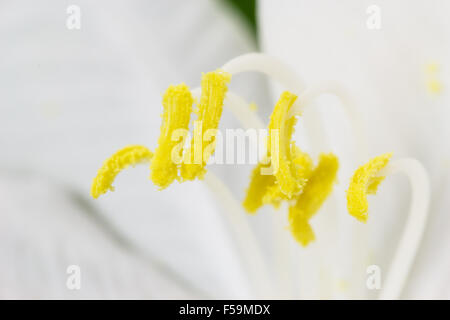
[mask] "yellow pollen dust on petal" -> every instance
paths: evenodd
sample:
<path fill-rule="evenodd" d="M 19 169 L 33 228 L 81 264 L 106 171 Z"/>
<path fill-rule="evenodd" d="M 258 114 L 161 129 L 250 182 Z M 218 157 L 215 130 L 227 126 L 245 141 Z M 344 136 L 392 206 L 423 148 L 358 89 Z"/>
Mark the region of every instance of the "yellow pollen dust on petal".
<path fill-rule="evenodd" d="M 133 165 L 144 163 L 149 163 L 153 155 L 151 151 L 144 146 L 136 145 L 129 145 L 114 154 L 104 162 L 103 166 L 99 170 L 97 175 L 93 180 L 91 188 L 91 195 L 93 198 L 97 198 L 108 191 L 114 191 L 113 182 L 118 173 L 130 165 L 135 166 Z"/>
<path fill-rule="evenodd" d="M 301 244 L 305 246 L 315 239 L 314 233 L 309 223 L 309 219 L 316 213 L 333 190 L 333 186 L 336 181 L 337 173 L 339 166 L 338 157 L 331 153 L 329 154 L 321 154 L 319 160 L 317 167 L 310 173 L 309 178 L 301 194 L 297 198 L 295 204 L 289 208 L 289 220 L 290 230 L 294 238 Z"/>
<path fill-rule="evenodd" d="M 249 104 L 249 106 L 250 110 L 255 112 L 258 111 L 258 105 L 255 103 L 253 102 Z"/>
<path fill-rule="evenodd" d="M 431 62 L 427 64 L 425 68 L 427 74 L 434 74 L 438 72 L 439 70 L 439 64 L 436 62 Z"/>
<path fill-rule="evenodd" d="M 438 63 L 434 62 L 430 62 L 432 63 L 427 64 L 425 69 L 426 75 L 426 87 L 428 92 L 433 95 L 437 95 L 441 93 L 443 88 L 442 82 L 438 79 L 438 75 L 440 67 Z"/>
<path fill-rule="evenodd" d="M 443 88 L 442 84 L 439 80 L 435 79 L 429 79 L 426 84 L 427 85 L 427 89 L 429 93 L 436 95 L 440 94 L 442 92 L 442 88 Z"/>
<path fill-rule="evenodd" d="M 158 140 L 158 146 L 155 150 L 154 158 L 151 163 L 151 181 L 162 189 L 170 185 L 178 176 L 179 164 L 175 160 L 175 156 L 182 157 L 183 145 L 178 150 L 178 154 L 174 155 L 173 152 L 178 144 L 182 143 L 179 136 L 175 137 L 176 130 L 189 130 L 189 124 L 192 111 L 193 98 L 189 89 L 185 84 L 173 85 L 168 88 L 163 96 L 163 110 L 160 136 Z"/>
<path fill-rule="evenodd" d="M 378 176 L 379 171 L 387 165 L 393 153 L 386 153 L 372 159 L 367 163 L 357 169 L 351 179 L 349 188 L 347 191 L 347 207 L 350 214 L 362 222 L 366 222 L 368 217 L 368 207 L 367 194 L 375 194 L 379 185 L 384 178 L 385 177 Z"/>
<path fill-rule="evenodd" d="M 218 69 L 217 71 L 207 73 L 202 75 L 201 86 L 201 96 L 197 111 L 198 117 L 196 122 L 200 127 L 198 134 L 194 132 L 194 136 L 191 143 L 190 149 L 181 166 L 181 177 L 185 180 L 192 180 L 196 178 L 201 178 L 205 172 L 204 168 L 209 159 L 209 156 L 214 153 L 214 146 L 215 138 L 213 137 L 208 141 L 203 141 L 205 133 L 209 130 L 217 130 L 222 113 L 224 101 L 227 90 L 227 85 L 231 79 L 231 75 Z M 208 156 L 204 152 L 208 147 Z"/>

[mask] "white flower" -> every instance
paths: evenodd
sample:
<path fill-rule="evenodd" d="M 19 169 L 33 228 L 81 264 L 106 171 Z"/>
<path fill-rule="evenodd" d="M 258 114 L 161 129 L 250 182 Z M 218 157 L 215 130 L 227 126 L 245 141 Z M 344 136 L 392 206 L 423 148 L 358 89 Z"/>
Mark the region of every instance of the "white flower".
<path fill-rule="evenodd" d="M 366 7 L 355 1 L 338 4 L 331 2 L 260 2 L 260 35 L 263 50 L 289 63 L 289 72 L 300 75 L 307 86 L 300 89 L 299 82 L 284 82 L 284 88 L 296 91 L 308 88 L 305 99 L 330 88 L 323 80 L 331 80 L 346 90 L 356 112 L 363 116 L 363 124 L 368 135 L 368 143 L 354 133 L 339 101 L 324 97 L 310 102 L 301 125 L 296 130 L 296 141 L 316 158 L 319 151 L 333 151 L 341 158 L 340 184 L 312 224 L 318 238 L 305 249 L 300 247 L 284 228 L 288 223 L 285 210 L 275 215 L 271 208 L 263 208 L 257 216 L 247 216 L 236 200 L 243 198 L 251 168 L 239 166 L 219 166 L 209 169 L 216 175 L 206 175 L 206 183 L 198 181 L 174 185 L 159 193 L 145 177 L 149 174 L 145 168 L 130 170 L 116 181 L 117 191 L 92 202 L 86 199 L 92 178 L 101 162 L 114 150 L 126 144 L 152 141 L 151 150 L 155 150 L 160 124 L 160 93 L 172 82 L 198 83 L 200 71 L 215 69 L 230 58 L 255 49 L 244 31 L 225 11 L 206 1 L 199 2 L 195 8 L 181 1 L 116 3 L 77 1 L 83 16 L 80 30 L 67 30 L 58 10 L 51 1 L 44 1 L 33 11 L 24 10 L 23 4 L 12 4 L 0 13 L 0 21 L 8 25 L 9 35 L 1 40 L 7 67 L 0 77 L 4 87 L 0 110 L 2 148 L 0 184 L 1 209 L 0 282 L 0 297 L 39 298 L 376 298 L 380 290 L 370 291 L 366 285 L 368 267 L 374 263 L 382 268 L 381 289 L 406 219 L 410 192 L 406 182 L 395 177 L 385 182 L 370 207 L 370 220 L 363 226 L 346 212 L 345 193 L 349 179 L 356 167 L 369 160 L 359 155 L 366 146 L 371 156 L 393 150 L 396 157 L 415 157 L 424 163 L 432 178 L 431 218 L 417 259 L 401 297 L 424 298 L 448 298 L 446 271 L 449 265 L 447 233 L 448 189 L 448 152 L 445 139 L 449 133 L 445 121 L 448 116 L 448 18 L 440 8 L 402 2 L 379 4 L 382 14 L 381 30 L 368 30 Z M 259 115 L 266 120 L 273 105 L 260 78 L 242 75 L 230 88 L 261 106 Z M 68 291 L 66 285 L 68 265 L 80 265 L 83 279 L 81 291 Z M 225 127 L 242 126 L 225 108 L 221 124 Z M 326 130 L 316 124 L 316 107 L 320 107 Z M 238 95 L 229 98 L 238 105 L 244 104 Z M 24 178 L 12 173 L 25 171 Z M 274 87 L 274 101 L 280 87 Z M 422 16 L 425 25 L 416 22 Z"/>

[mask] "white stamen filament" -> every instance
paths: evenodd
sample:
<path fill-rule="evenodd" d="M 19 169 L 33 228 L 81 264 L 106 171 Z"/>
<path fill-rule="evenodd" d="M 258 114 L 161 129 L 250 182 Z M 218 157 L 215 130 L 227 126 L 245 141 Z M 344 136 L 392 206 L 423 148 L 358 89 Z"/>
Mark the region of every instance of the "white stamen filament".
<path fill-rule="evenodd" d="M 247 271 L 251 278 L 252 285 L 259 298 L 266 299 L 273 298 L 272 288 L 266 262 L 260 246 L 254 235 L 253 231 L 249 225 L 242 207 L 225 184 L 215 175 L 209 170 L 205 175 L 204 180 L 210 189 L 217 195 L 225 210 L 225 217 L 234 230 L 234 235 L 238 240 L 236 241 L 238 246 L 241 250 L 241 254 L 247 266 Z"/>
<path fill-rule="evenodd" d="M 368 152 L 367 149 L 367 138 L 364 129 L 362 125 L 363 121 L 353 101 L 344 88 L 337 83 L 331 82 L 325 82 L 310 87 L 299 96 L 299 104 L 295 105 L 290 111 L 290 116 L 301 115 L 305 106 L 309 105 L 322 95 L 330 94 L 335 96 L 341 101 L 341 105 L 350 121 L 352 128 L 354 137 L 356 140 L 356 149 L 358 153 L 358 161 L 367 159 Z"/>
<path fill-rule="evenodd" d="M 259 72 L 265 74 L 271 78 L 276 80 L 288 90 L 295 94 L 299 94 L 305 87 L 303 81 L 300 80 L 297 75 L 293 73 L 289 67 L 281 61 L 273 57 L 260 53 L 249 53 L 237 57 L 224 64 L 221 69 L 233 75 L 244 72 Z"/>
<path fill-rule="evenodd" d="M 379 176 L 387 176 L 398 173 L 403 173 L 408 177 L 411 187 L 412 194 L 409 215 L 393 259 L 391 262 L 386 279 L 379 297 L 381 299 L 398 299 L 403 289 L 421 242 L 422 237 L 424 232 L 429 212 L 428 208 L 430 199 L 430 184 L 428 175 L 425 168 L 418 160 L 410 158 L 406 158 L 390 162 L 384 169 L 379 172 Z"/>

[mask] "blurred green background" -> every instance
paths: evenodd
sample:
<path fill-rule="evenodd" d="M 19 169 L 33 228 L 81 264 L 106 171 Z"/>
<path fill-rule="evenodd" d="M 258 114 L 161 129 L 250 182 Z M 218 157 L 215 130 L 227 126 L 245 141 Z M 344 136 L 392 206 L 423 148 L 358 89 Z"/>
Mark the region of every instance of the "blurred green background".
<path fill-rule="evenodd" d="M 256 5 L 256 0 L 222 0 L 238 12 L 245 21 L 255 39 L 257 39 L 256 15 L 255 13 Z"/>

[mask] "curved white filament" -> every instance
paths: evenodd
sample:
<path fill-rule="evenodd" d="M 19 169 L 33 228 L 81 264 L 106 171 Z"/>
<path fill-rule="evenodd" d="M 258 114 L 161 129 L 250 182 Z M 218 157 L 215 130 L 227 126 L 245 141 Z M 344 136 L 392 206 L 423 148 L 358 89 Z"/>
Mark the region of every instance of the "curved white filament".
<path fill-rule="evenodd" d="M 406 158 L 393 161 L 380 171 L 379 176 L 386 176 L 397 173 L 402 173 L 406 175 L 410 182 L 412 194 L 410 210 L 403 234 L 398 245 L 393 259 L 379 297 L 381 299 L 397 299 L 400 295 L 413 263 L 421 241 L 425 228 L 429 210 L 428 209 L 430 198 L 430 184 L 428 175 L 425 168 L 417 159 Z"/>
<path fill-rule="evenodd" d="M 235 75 L 239 73 L 252 71 L 264 73 L 265 74 L 278 82 L 288 90 L 298 95 L 304 89 L 305 85 L 291 69 L 284 63 L 276 58 L 260 53 L 249 53 L 237 57 L 224 64 L 221 69 L 226 72 Z"/>
<path fill-rule="evenodd" d="M 264 258 L 260 246 L 251 229 L 242 208 L 226 185 L 210 171 L 205 174 L 204 181 L 208 186 L 218 197 L 226 212 L 225 217 L 233 228 L 235 232 L 235 237 L 238 238 L 238 246 L 241 250 L 241 254 L 248 268 L 247 272 L 250 275 L 252 284 L 260 298 L 272 298 L 273 292 L 268 271 L 266 267 L 267 263 Z"/>
<path fill-rule="evenodd" d="M 295 105 L 291 109 L 289 114 L 290 116 L 301 115 L 306 105 L 310 105 L 318 98 L 322 95 L 329 94 L 336 96 L 341 101 L 341 106 L 349 119 L 352 127 L 353 135 L 356 140 L 356 149 L 358 156 L 358 161 L 361 161 L 367 158 L 368 153 L 367 146 L 367 137 L 362 124 L 364 123 L 353 101 L 345 89 L 337 83 L 333 82 L 324 82 L 310 87 L 299 96 L 299 104 Z"/>

